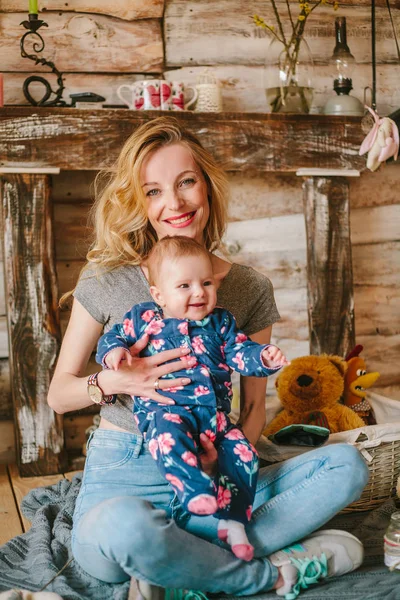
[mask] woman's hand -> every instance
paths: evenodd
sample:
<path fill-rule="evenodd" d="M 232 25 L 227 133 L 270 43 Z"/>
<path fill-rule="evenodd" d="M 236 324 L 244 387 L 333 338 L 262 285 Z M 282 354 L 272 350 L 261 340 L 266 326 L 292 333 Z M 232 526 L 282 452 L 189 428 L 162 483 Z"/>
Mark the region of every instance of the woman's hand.
<path fill-rule="evenodd" d="M 183 389 L 191 380 L 187 377 L 175 379 L 160 379 L 164 375 L 194 366 L 197 362 L 195 357 L 189 356 L 190 348 L 178 348 L 161 352 L 149 357 L 138 357 L 141 350 L 145 348 L 148 342 L 148 335 L 146 334 L 135 343 L 130 349 L 132 358 L 130 366 L 127 361 L 122 361 L 117 372 L 113 371 L 102 371 L 99 376 L 99 383 L 105 395 L 118 394 L 126 394 L 145 397 L 163 404 L 176 404 L 171 399 L 157 392 L 173 388 Z M 167 364 L 163 363 L 174 359 L 181 359 Z"/>
<path fill-rule="evenodd" d="M 199 458 L 200 458 L 202 470 L 208 475 L 212 477 L 216 474 L 217 470 L 217 460 L 218 456 L 217 451 L 213 443 L 206 434 L 202 433 L 200 435 L 200 441 L 202 448 L 204 452 L 200 454 Z"/>

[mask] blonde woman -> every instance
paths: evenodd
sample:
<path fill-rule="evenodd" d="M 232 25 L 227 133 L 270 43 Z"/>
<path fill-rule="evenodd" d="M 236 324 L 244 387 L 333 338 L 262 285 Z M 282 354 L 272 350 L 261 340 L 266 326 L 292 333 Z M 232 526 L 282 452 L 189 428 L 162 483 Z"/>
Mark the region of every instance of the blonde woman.
<path fill-rule="evenodd" d="M 331 530 L 310 534 L 360 495 L 369 473 L 358 452 L 352 446 L 340 445 L 319 449 L 278 465 L 260 470 L 252 518 L 246 530 L 257 557 L 247 563 L 235 557 L 218 538 L 216 519 L 186 514 L 158 469 L 132 417 L 132 396 L 144 396 L 161 403 L 174 402 L 162 394 L 163 388 L 191 383 L 189 378 L 159 379 L 196 362 L 190 352 L 175 348 L 144 359 L 137 356 L 148 340 L 142 337 L 131 349 L 132 364 L 86 376 L 82 376 L 101 332 L 110 330 L 135 303 L 151 301 L 147 270 L 142 262 L 158 238 L 179 234 L 195 239 L 209 251 L 218 287 L 218 304 L 233 313 L 239 327 L 256 342 L 269 344 L 272 325 L 279 317 L 270 280 L 250 268 L 229 263 L 214 254 L 221 242 L 227 220 L 227 186 L 224 174 L 196 137 L 184 130 L 173 117 L 159 117 L 139 127 L 125 143 L 112 174 L 94 206 L 95 239 L 75 291 L 72 312 L 49 393 L 49 404 L 59 414 L 86 407 L 94 401 L 102 405 L 100 427 L 90 438 L 82 486 L 75 508 L 72 544 L 75 559 L 89 574 L 111 583 L 126 581 L 131 576 L 165 588 L 199 589 L 205 592 L 250 595 L 276 588 L 278 595 L 292 594 L 323 578 L 348 572 L 361 565 L 363 554 L 361 542 L 349 534 Z M 240 423 L 247 438 L 255 445 L 264 426 L 266 379 L 242 378 Z M 204 435 L 202 465 L 204 472 L 213 474 L 217 453 L 212 443 Z"/>

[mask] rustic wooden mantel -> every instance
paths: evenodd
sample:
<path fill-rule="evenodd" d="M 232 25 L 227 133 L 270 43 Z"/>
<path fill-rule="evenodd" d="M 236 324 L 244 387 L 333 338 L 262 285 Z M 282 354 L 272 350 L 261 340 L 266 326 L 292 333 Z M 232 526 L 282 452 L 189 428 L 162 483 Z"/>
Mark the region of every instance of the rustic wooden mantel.
<path fill-rule="evenodd" d="M 72 170 L 98 170 L 113 163 L 126 139 L 142 123 L 161 114 L 116 109 L 92 111 L 63 108 L 8 107 L 0 110 L 0 168 L 7 307 L 13 398 L 21 475 L 44 475 L 61 472 L 64 468 L 62 420 L 46 405 L 46 393 L 60 343 L 60 328 L 56 305 L 57 293 L 51 212 L 50 177 L 51 169 Z M 311 352 L 329 352 L 343 355 L 354 342 L 354 321 L 347 175 L 364 170 L 366 161 L 357 154 L 363 137 L 359 118 L 310 115 L 268 115 L 244 113 L 198 113 L 184 112 L 173 115 L 200 139 L 227 171 L 245 173 L 298 172 L 302 169 L 317 169 L 318 175 L 305 175 L 304 198 L 308 245 L 308 287 Z"/>
<path fill-rule="evenodd" d="M 228 171 L 239 172 L 295 172 L 301 168 L 335 168 L 364 170 L 365 160 L 357 155 L 362 136 L 359 117 L 331 117 L 316 115 L 280 115 L 244 113 L 202 113 L 184 112 L 173 114 L 201 139 Z M 161 113 L 157 112 L 118 110 L 105 110 L 91 111 L 66 108 L 56 109 L 21 107 L 0 109 L 0 166 L 58 167 L 63 170 L 96 170 L 113 161 L 117 156 L 123 143 L 136 127 Z"/>

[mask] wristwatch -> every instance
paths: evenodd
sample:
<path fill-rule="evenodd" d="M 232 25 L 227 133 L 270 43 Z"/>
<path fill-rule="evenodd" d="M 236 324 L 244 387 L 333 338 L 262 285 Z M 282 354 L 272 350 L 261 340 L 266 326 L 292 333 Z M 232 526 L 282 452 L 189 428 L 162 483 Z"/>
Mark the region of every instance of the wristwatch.
<path fill-rule="evenodd" d="M 87 391 L 90 398 L 93 402 L 99 405 L 114 404 L 116 400 L 117 396 L 115 395 L 104 395 L 104 394 L 98 383 L 98 378 L 99 372 L 89 375 L 87 382 Z"/>

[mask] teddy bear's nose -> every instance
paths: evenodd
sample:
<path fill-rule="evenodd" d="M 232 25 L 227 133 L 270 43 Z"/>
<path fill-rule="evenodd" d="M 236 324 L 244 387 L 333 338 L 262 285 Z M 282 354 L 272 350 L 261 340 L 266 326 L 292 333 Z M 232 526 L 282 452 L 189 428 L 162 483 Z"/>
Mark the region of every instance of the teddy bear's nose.
<path fill-rule="evenodd" d="M 297 378 L 297 383 L 302 387 L 306 387 L 310 385 L 313 381 L 313 378 L 307 375 L 303 374 Z"/>

